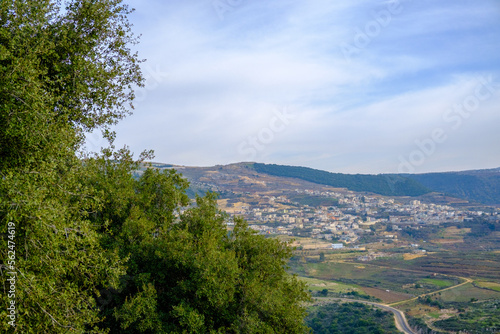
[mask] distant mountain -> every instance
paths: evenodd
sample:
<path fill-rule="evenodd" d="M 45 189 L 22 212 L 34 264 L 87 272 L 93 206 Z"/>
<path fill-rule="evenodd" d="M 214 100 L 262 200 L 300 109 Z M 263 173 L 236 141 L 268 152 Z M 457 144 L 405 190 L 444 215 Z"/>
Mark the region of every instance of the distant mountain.
<path fill-rule="evenodd" d="M 285 166 L 281 165 L 254 163 L 253 168 L 258 172 L 278 176 L 296 178 L 315 183 L 327 185 L 342 188 L 346 188 L 353 191 L 364 192 L 371 192 L 387 196 L 419 196 L 433 191 L 417 181 L 407 177 L 395 174 L 382 174 L 378 175 L 333 173 L 305 167 Z"/>
<path fill-rule="evenodd" d="M 405 176 L 420 183 L 424 186 L 435 191 L 447 194 L 452 196 L 486 204 L 500 204 L 500 168 L 494 169 L 455 172 L 416 174 L 406 174 Z"/>
<path fill-rule="evenodd" d="M 483 170 L 477 170 L 458 172 L 415 174 L 381 174 L 377 175 L 361 174 L 345 174 L 328 172 L 305 167 L 288 166 L 271 164 L 255 163 L 251 165 L 257 172 L 277 176 L 295 178 L 315 183 L 344 188 L 354 191 L 365 192 L 371 192 L 382 195 L 391 196 L 418 196 L 434 192 L 443 193 L 447 195 L 485 204 L 500 205 L 500 168 Z"/>

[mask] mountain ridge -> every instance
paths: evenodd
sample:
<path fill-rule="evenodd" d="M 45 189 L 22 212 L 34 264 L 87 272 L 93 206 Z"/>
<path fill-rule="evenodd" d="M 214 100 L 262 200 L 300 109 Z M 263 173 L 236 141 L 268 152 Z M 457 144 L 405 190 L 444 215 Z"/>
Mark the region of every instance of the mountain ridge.
<path fill-rule="evenodd" d="M 327 173 L 330 175 L 328 185 L 336 186 L 335 179 L 339 179 L 347 189 L 355 191 L 368 191 L 383 195 L 396 196 L 417 196 L 426 194 L 432 192 L 437 192 L 475 202 L 492 205 L 500 205 L 500 168 L 493 168 L 493 169 L 458 171 L 460 172 L 451 172 L 412 174 L 347 174 L 324 172 L 320 172 L 320 174 Z M 281 175 L 277 169 L 283 169 L 289 172 L 297 167 L 260 164 L 256 163 L 257 169 L 270 171 L 274 175 Z M 306 174 L 304 178 L 296 174 L 294 176 L 314 182 L 316 170 L 300 167 L 301 172 L 312 171 L 313 176 Z M 390 193 L 383 186 L 384 179 L 390 189 L 392 181 L 394 188 Z M 367 181 L 360 185 L 351 183 L 357 179 Z M 264 167 L 262 166 L 280 166 L 278 167 Z"/>
<path fill-rule="evenodd" d="M 181 172 L 194 169 L 228 168 L 235 169 L 241 168 L 250 169 L 256 172 L 279 177 L 288 177 L 318 184 L 341 188 L 359 192 L 370 192 L 381 195 L 390 196 L 409 196 L 414 197 L 434 193 L 440 193 L 472 202 L 491 205 L 500 205 L 500 168 L 428 173 L 410 174 L 357 174 L 335 173 L 307 167 L 260 163 L 254 162 L 240 162 L 224 165 L 218 165 L 210 167 L 197 167 L 158 163 L 151 163 L 157 168 L 172 168 L 177 169 Z"/>
<path fill-rule="evenodd" d="M 376 175 L 362 174 L 351 174 L 335 173 L 304 167 L 254 163 L 253 167 L 256 171 L 277 176 L 294 177 L 315 183 L 344 188 L 354 191 L 365 191 L 387 196 L 421 196 L 432 191 L 415 181 L 397 174 L 380 174 Z"/>

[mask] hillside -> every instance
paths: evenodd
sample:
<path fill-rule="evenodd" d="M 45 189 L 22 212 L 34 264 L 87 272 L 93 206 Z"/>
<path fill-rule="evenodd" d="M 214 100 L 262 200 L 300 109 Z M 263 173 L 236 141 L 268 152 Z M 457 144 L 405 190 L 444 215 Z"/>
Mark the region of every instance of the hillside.
<path fill-rule="evenodd" d="M 154 163 L 156 168 L 173 168 L 178 170 L 186 176 L 194 185 L 189 192 L 193 197 L 195 192 L 202 193 L 207 190 L 220 191 L 237 189 L 245 191 L 251 191 L 268 189 L 295 189 L 298 184 L 307 183 L 309 188 L 313 185 L 343 188 L 357 192 L 367 192 L 387 196 L 404 196 L 428 198 L 431 202 L 454 203 L 478 203 L 490 205 L 500 205 L 500 168 L 483 170 L 417 174 L 349 174 L 335 173 L 304 167 L 256 163 L 239 163 L 209 167 L 196 167 L 178 166 L 170 164 Z"/>
<path fill-rule="evenodd" d="M 381 174 L 377 175 L 333 173 L 304 167 L 286 166 L 281 165 L 254 163 L 253 168 L 258 172 L 278 176 L 295 178 L 319 184 L 345 188 L 354 191 L 374 193 L 387 196 L 418 196 L 434 192 L 442 193 L 474 202 L 500 205 L 500 168 L 495 169 L 454 172 L 418 174 Z"/>
<path fill-rule="evenodd" d="M 381 174 L 377 175 L 357 174 L 349 174 L 333 173 L 304 167 L 286 166 L 281 165 L 254 163 L 253 168 L 258 172 L 278 176 L 296 178 L 315 183 L 332 186 L 333 187 L 346 188 L 353 191 L 364 192 L 371 192 L 382 195 L 389 196 L 419 196 L 432 191 L 417 181 L 404 176 L 399 175 Z"/>
<path fill-rule="evenodd" d="M 407 177 L 418 182 L 424 186 L 434 191 L 448 194 L 457 197 L 486 204 L 500 204 L 500 168 L 494 169 L 457 172 L 416 174 L 408 174 Z"/>

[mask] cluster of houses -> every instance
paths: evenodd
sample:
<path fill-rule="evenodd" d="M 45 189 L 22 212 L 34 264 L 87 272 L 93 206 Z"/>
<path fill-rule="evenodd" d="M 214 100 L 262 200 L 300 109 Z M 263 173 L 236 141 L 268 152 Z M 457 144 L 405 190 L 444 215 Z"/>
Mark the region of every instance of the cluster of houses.
<path fill-rule="evenodd" d="M 251 227 L 263 234 L 299 235 L 328 240 L 334 240 L 345 244 L 357 242 L 361 235 L 367 231 L 375 231 L 375 224 L 383 222 L 386 228 L 380 237 L 391 239 L 397 239 L 397 232 L 405 228 L 412 228 L 417 229 L 426 224 L 439 224 L 447 222 L 461 222 L 472 219 L 476 216 L 489 217 L 500 220 L 500 212 L 488 212 L 464 210 L 458 210 L 450 206 L 423 202 L 406 198 L 406 201 L 382 196 L 363 196 L 349 191 L 341 192 L 306 190 L 296 189 L 294 194 L 275 196 L 266 195 L 243 205 L 236 210 L 232 210 L 232 214 L 244 216 L 249 222 Z M 303 205 L 290 199 L 297 195 L 305 195 L 335 199 L 337 204 L 326 206 Z"/>

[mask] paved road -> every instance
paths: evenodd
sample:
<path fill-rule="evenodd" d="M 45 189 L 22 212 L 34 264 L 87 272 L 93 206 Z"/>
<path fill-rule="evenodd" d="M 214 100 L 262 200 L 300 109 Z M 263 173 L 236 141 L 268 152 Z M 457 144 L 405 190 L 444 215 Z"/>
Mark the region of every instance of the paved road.
<path fill-rule="evenodd" d="M 387 305 L 367 302 L 368 303 L 377 307 L 390 311 L 394 314 L 395 318 L 396 327 L 401 331 L 404 333 L 409 334 L 415 334 L 415 333 L 410 327 L 405 316 L 404 312 Z"/>
<path fill-rule="evenodd" d="M 356 300 L 344 298 L 315 298 L 315 300 L 321 302 L 325 303 L 338 301 L 351 302 L 358 302 L 371 305 L 391 312 L 394 314 L 396 327 L 402 332 L 406 334 L 417 334 L 410 327 L 405 316 L 404 312 L 403 312 L 388 305 L 379 303 L 360 300 Z"/>
<path fill-rule="evenodd" d="M 409 326 L 405 316 L 403 312 L 399 310 L 392 307 L 392 306 L 405 303 L 416 300 L 420 297 L 422 297 L 457 288 L 466 284 L 474 282 L 471 279 L 464 277 L 446 274 L 439 274 L 445 276 L 459 278 L 465 280 L 462 283 L 439 290 L 419 295 L 410 299 L 400 301 L 389 304 L 383 304 L 359 300 L 356 300 L 344 298 L 322 298 L 320 299 L 316 298 L 316 300 L 320 300 L 325 301 L 329 300 L 331 301 L 340 300 L 352 302 L 359 302 L 372 305 L 393 312 L 395 316 L 396 327 L 401 331 L 407 334 L 416 334 Z M 408 271 L 415 272 L 425 272 L 423 271 L 414 270 L 408 269 L 403 269 L 384 266 L 369 264 L 362 264 L 365 265 L 370 265 L 378 267 L 385 268 Z M 353 262 L 339 261 L 337 262 L 354 264 Z"/>

